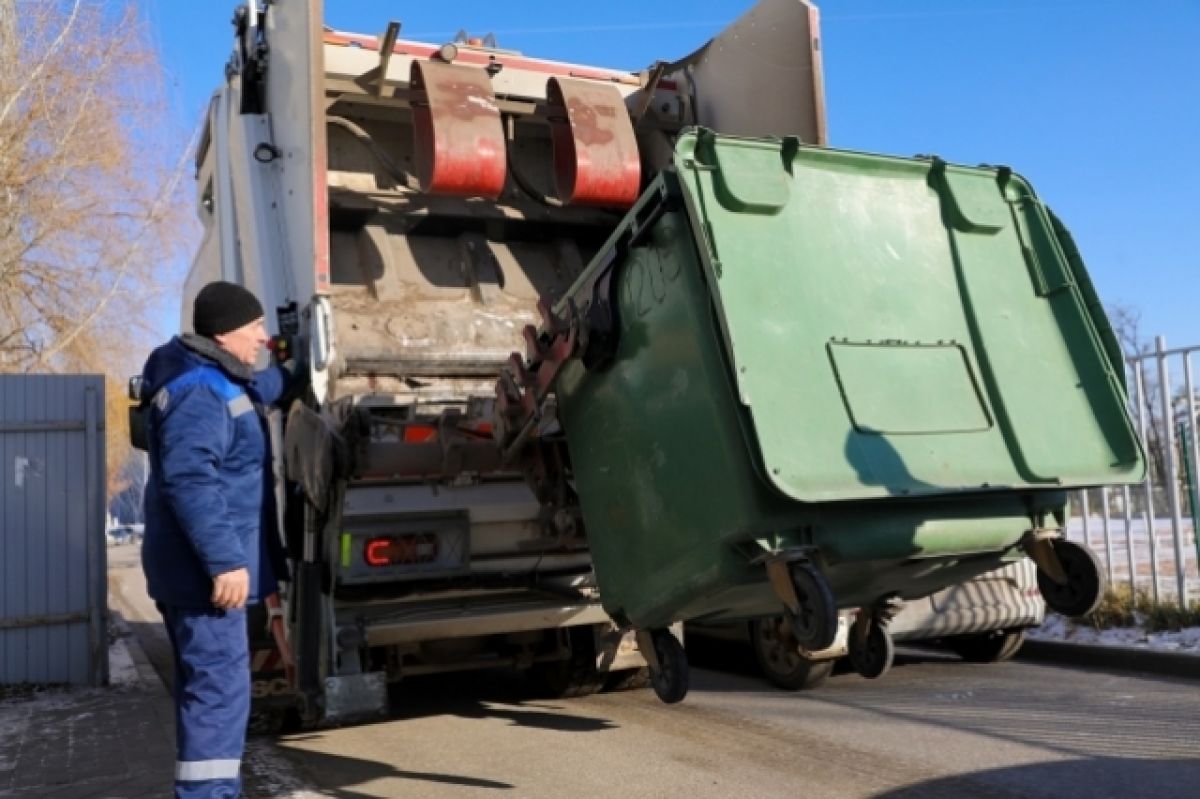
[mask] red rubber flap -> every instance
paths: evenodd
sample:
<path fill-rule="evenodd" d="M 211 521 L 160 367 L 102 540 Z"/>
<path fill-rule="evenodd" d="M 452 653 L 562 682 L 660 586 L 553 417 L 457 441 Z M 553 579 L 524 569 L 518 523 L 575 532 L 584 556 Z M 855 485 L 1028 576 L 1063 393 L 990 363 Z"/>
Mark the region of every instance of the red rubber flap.
<path fill-rule="evenodd" d="M 414 92 L 413 108 L 414 128 L 414 166 L 423 192 L 497 199 L 503 191 L 507 170 L 504 134 L 500 114 L 488 74 L 481 68 L 429 60 L 412 62 L 411 85 Z"/>
<path fill-rule="evenodd" d="M 621 94 L 614 86 L 583 80 L 552 76 L 547 87 L 553 142 L 556 185 L 559 199 L 566 204 L 628 208 L 638 199 L 641 179 L 640 157 L 633 125 Z"/>

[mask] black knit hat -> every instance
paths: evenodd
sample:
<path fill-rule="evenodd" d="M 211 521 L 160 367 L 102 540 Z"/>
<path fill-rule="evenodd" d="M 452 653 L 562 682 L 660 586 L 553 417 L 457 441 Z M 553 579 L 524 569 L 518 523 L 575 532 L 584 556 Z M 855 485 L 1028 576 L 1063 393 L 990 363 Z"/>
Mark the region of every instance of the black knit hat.
<path fill-rule="evenodd" d="M 260 302 L 251 292 L 239 285 L 223 281 L 217 281 L 205 285 L 196 296 L 193 306 L 193 326 L 196 333 L 202 336 L 211 337 L 233 331 L 264 316 L 264 310 Z"/>

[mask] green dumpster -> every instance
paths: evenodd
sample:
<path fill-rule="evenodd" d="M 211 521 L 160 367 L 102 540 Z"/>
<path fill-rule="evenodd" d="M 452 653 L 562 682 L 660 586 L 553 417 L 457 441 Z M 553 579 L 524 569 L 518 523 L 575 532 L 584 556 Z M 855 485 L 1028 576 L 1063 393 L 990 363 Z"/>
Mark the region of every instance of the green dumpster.
<path fill-rule="evenodd" d="M 576 347 L 554 376 L 553 394 L 605 609 L 616 619 L 641 629 L 658 629 L 680 620 L 725 621 L 790 611 L 802 644 L 828 645 L 835 608 L 874 608 L 885 623 L 887 601 L 921 597 L 1031 553 L 1056 578 L 1041 583 L 1051 605 L 1077 611 L 1099 591 L 1094 561 L 1061 539 L 1068 489 L 1141 480 L 1145 461 L 1126 410 L 1119 359 L 1079 258 L 1067 259 L 1050 216 L 1027 182 L 1006 168 L 964 168 L 932 159 L 904 159 L 802 146 L 793 140 L 734 138 L 699 130 L 680 137 L 671 170 L 658 177 L 555 311 L 575 333 Z"/>

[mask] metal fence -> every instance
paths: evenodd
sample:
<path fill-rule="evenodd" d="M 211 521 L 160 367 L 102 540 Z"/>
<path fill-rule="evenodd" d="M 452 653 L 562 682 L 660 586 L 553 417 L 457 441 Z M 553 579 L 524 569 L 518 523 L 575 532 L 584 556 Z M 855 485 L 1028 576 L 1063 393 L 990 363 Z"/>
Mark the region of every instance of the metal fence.
<path fill-rule="evenodd" d="M 0 683 L 64 683 L 101 685 L 108 680 L 105 521 L 104 383 L 101 377 L 78 375 L 0 375 Z"/>
<path fill-rule="evenodd" d="M 1067 536 L 1086 544 L 1101 558 L 1111 585 L 1127 584 L 1134 592 L 1146 592 L 1156 600 L 1196 601 L 1200 596 L 1200 543 L 1196 538 L 1200 513 L 1197 484 L 1200 475 L 1200 443 L 1196 432 L 1198 407 L 1193 360 L 1200 346 L 1168 349 L 1163 338 L 1157 338 L 1154 352 L 1128 359 L 1127 366 L 1130 405 L 1148 461 L 1147 479 L 1140 486 L 1086 490 L 1073 497 L 1073 514 Z"/>

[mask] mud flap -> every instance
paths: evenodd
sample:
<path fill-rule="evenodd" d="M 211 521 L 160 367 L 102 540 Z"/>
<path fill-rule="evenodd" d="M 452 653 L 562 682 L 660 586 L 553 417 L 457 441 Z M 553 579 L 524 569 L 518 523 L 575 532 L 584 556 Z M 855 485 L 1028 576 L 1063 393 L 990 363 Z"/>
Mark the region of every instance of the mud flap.
<path fill-rule="evenodd" d="M 324 682 L 324 721 L 337 723 L 369 717 L 385 715 L 388 705 L 386 676 L 382 671 L 372 673 L 333 677 L 327 677 Z"/>

